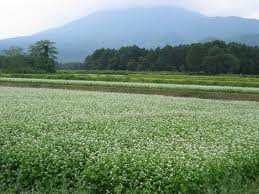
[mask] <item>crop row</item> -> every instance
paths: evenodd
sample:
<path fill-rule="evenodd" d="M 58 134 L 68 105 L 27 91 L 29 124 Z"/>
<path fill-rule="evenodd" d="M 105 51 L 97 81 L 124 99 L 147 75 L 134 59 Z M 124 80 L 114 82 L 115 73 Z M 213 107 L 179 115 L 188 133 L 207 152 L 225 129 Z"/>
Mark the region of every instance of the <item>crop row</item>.
<path fill-rule="evenodd" d="M 259 87 L 259 78 L 255 76 L 221 75 L 214 76 L 194 75 L 180 74 L 176 74 L 172 72 L 140 72 L 116 71 L 106 71 L 104 70 L 100 71 L 90 70 L 85 71 L 59 71 L 53 74 L 45 74 L 47 73 L 39 74 L 35 73 L 31 74 L 0 74 L 1 77 L 31 78 L 38 79 L 52 79 L 75 80 L 99 81 L 130 82 L 157 83 L 176 84 L 202 85 L 212 85 L 225 86 L 248 87 Z"/>
<path fill-rule="evenodd" d="M 191 91 L 214 92 L 234 93 L 255 94 L 259 94 L 259 88 L 247 87 L 240 87 L 218 86 L 213 86 L 195 85 L 191 85 L 169 84 L 165 84 L 147 83 L 143 83 L 121 82 L 117 82 L 95 81 L 91 81 L 69 80 L 65 80 L 39 79 L 17 78 L 0 78 L 0 83 L 21 83 L 44 84 L 66 85 L 85 86 L 98 86 L 107 87 L 130 88 L 134 88 L 157 89 L 171 90 L 182 91 Z"/>

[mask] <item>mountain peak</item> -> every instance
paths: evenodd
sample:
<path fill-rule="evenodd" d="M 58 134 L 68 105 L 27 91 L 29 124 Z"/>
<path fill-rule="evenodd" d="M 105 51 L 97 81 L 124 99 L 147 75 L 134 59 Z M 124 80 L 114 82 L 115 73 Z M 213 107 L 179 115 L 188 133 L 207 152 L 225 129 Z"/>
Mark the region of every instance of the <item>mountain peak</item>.
<path fill-rule="evenodd" d="M 56 42 L 59 50 L 61 61 L 82 61 L 87 55 L 92 53 L 96 49 L 103 47 L 117 48 L 122 46 L 135 45 L 148 48 L 162 46 L 168 44 L 172 45 L 196 42 L 208 39 L 211 37 L 217 37 L 218 39 L 243 42 L 245 41 L 250 44 L 257 43 L 258 36 L 254 36 L 255 32 L 259 32 L 259 21 L 235 17 L 208 17 L 201 14 L 178 7 L 168 6 L 156 6 L 154 7 L 139 7 L 107 10 L 96 12 L 80 19 L 67 24 L 61 27 L 42 32 L 31 36 L 5 40 L 0 41 L 0 49 L 6 48 L 15 45 L 22 47 L 26 47 L 37 40 L 44 39 L 49 39 Z M 247 40 L 249 36 L 253 37 L 252 41 Z"/>

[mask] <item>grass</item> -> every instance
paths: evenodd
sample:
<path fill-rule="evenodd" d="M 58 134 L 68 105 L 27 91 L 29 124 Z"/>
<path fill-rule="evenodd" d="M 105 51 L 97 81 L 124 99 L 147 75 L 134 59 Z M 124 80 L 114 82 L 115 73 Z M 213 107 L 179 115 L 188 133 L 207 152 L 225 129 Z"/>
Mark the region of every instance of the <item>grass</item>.
<path fill-rule="evenodd" d="M 226 86 L 249 87 L 259 87 L 259 77 L 253 76 L 224 75 L 215 76 L 195 75 L 179 74 L 168 72 L 138 72 L 116 71 L 60 71 L 54 74 L 0 74 L 0 77 L 10 77 L 23 78 L 54 79 L 77 80 L 105 81 L 124 82 L 132 82 L 155 83 L 177 84 L 198 85 L 211 85 Z"/>
<path fill-rule="evenodd" d="M 12 191 L 16 193 L 37 191 L 48 193 L 65 191 L 69 193 L 80 191 L 87 193 L 212 193 L 239 193 L 236 191 L 255 190 L 259 187 L 253 185 L 258 177 L 259 154 L 258 149 L 259 135 L 259 102 L 221 101 L 171 97 L 77 91 L 46 89 L 0 87 L 0 191 Z"/>
<path fill-rule="evenodd" d="M 92 81 L 66 80 L 39 79 L 18 78 L 0 78 L 0 85 L 5 86 L 32 87 L 53 88 L 74 89 L 109 92 L 132 93 L 148 94 L 165 95 L 169 96 L 192 97 L 215 99 L 240 100 L 259 101 L 259 88 L 219 86 L 190 85 L 170 84 L 143 83 L 121 82 Z"/>

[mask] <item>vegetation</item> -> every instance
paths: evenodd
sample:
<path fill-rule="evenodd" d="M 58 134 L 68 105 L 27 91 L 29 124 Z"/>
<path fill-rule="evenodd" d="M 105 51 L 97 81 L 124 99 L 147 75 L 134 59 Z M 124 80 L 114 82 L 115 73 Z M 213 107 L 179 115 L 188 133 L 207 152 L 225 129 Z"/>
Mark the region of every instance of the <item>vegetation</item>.
<path fill-rule="evenodd" d="M 86 69 L 85 65 L 83 63 L 77 62 L 72 62 L 68 63 L 59 63 L 56 65 L 56 69 L 59 70 L 82 70 Z"/>
<path fill-rule="evenodd" d="M 249 87 L 259 87 L 259 77 L 253 76 L 227 75 L 218 75 L 208 76 L 200 75 L 176 74 L 172 72 L 136 72 L 122 71 L 100 70 L 88 70 L 86 71 L 58 71 L 54 74 L 39 73 L 27 74 L 0 74 L 0 77 L 15 78 L 25 78 L 48 79 L 53 79 L 74 80 L 99 81 L 122 82 L 130 82 L 153 83 L 180 84 L 195 85 L 211 85 L 226 86 Z"/>
<path fill-rule="evenodd" d="M 41 72 L 55 72 L 56 59 L 57 51 L 56 47 L 53 45 L 56 43 L 46 40 L 41 40 L 43 41 L 39 41 L 34 44 L 30 46 L 29 52 L 25 52 L 22 48 L 14 47 L 12 47 L 6 50 L 3 50 L 0 54 L 0 69 L 4 72 L 18 73 Z"/>
<path fill-rule="evenodd" d="M 15 47 L 11 47 L 11 48 L 7 50 L 3 50 L 1 55 L 0 56 L 0 69 L 5 72 L 21 72 L 19 73 L 27 72 L 31 72 L 32 68 L 33 61 L 31 57 L 26 53 L 24 51 L 22 48 Z"/>
<path fill-rule="evenodd" d="M 89 90 L 93 91 L 112 92 L 132 93 L 145 94 L 168 95 L 172 96 L 193 97 L 202 98 L 217 99 L 240 100 L 255 101 L 259 101 L 259 88 L 239 87 L 215 86 L 189 85 L 169 84 L 140 83 L 116 82 L 94 81 L 85 81 L 65 80 L 37 79 L 15 78 L 0 78 L 0 85 L 4 86 L 33 87 L 55 88 L 72 89 Z"/>
<path fill-rule="evenodd" d="M 58 64 L 56 61 L 58 52 L 55 46 L 55 43 L 48 40 L 41 40 L 30 46 L 28 54 L 22 48 L 12 47 L 8 50 L 4 50 L 0 56 L 0 68 L 3 72 L 16 73 L 43 72 L 55 72 L 56 68 L 60 69 L 83 70 L 81 69 L 100 70 L 117 70 L 140 71 L 156 71 L 187 72 L 203 74 L 243 74 L 247 75 L 254 74 L 259 74 L 259 48 L 235 43 L 226 43 L 223 41 L 216 41 L 204 43 L 199 43 L 188 45 L 182 45 L 173 47 L 168 45 L 163 48 L 150 49 L 140 48 L 136 46 L 128 47 L 123 47 L 117 50 L 115 49 L 98 49 L 91 55 L 87 57 L 84 63 L 72 63 Z"/>
<path fill-rule="evenodd" d="M 31 45 L 30 50 L 30 54 L 33 59 L 34 59 L 36 66 L 37 64 L 36 69 L 44 70 L 46 72 L 55 72 L 55 61 L 57 58 L 57 48 L 55 47 L 55 43 L 48 40 L 37 41 L 34 45 Z"/>
<path fill-rule="evenodd" d="M 56 64 L 57 50 L 53 41 L 38 41 L 31 46 L 28 52 L 16 47 L 3 51 L 0 56 L 0 87 L 0 102 L 0 191 L 18 193 L 26 192 L 59 193 L 71 193 L 75 191 L 82 193 L 227 193 L 244 193 L 251 189 L 253 194 L 258 192 L 259 172 L 258 138 L 259 114 L 259 76 L 225 75 L 204 76 L 199 74 L 259 74 L 259 48 L 239 44 L 216 41 L 202 44 L 182 45 L 175 47 L 170 46 L 154 49 L 143 49 L 135 46 L 118 49 L 99 49 L 86 59 L 85 64 L 78 63 Z M 20 88 L 12 88 L 9 86 L 78 89 L 107 92 L 128 93 L 136 93 L 139 95 L 60 90 Z M 231 100 L 244 100 L 244 102 L 202 100 L 197 98 L 205 98 Z M 196 98 L 174 98 L 160 95 L 188 97 L 198 97 Z M 88 70 L 78 71 L 55 71 L 59 69 Z M 155 94 L 161 96 L 143 96 L 139 94 Z"/>
<path fill-rule="evenodd" d="M 0 92 L 0 105 L 1 109 L 0 126 L 0 191 L 11 190 L 19 194 L 23 191 L 53 193 L 57 190 L 70 193 L 76 191 L 95 193 L 202 193 L 208 192 L 215 193 L 225 192 L 234 193 L 242 185 L 255 181 L 258 176 L 258 164 L 259 160 L 258 149 L 259 104 L 255 102 L 230 102 L 168 97 L 74 91 L 41 89 L 9 88 L 1 87 Z"/>
<path fill-rule="evenodd" d="M 107 87 L 135 88 L 161 89 L 184 90 L 204 91 L 213 92 L 238 93 L 255 94 L 259 94 L 259 88 L 237 87 L 215 86 L 190 85 L 167 84 L 142 83 L 136 83 L 116 82 L 94 81 L 81 81 L 65 80 L 37 79 L 15 78 L 0 78 L 0 84 L 1 82 L 14 83 L 40 83 L 68 85 L 88 85 L 92 86 L 93 85 Z"/>
<path fill-rule="evenodd" d="M 140 48 L 136 46 L 128 47 L 123 47 L 117 50 L 115 49 L 98 49 L 91 55 L 86 58 L 85 63 L 88 68 L 95 69 L 125 70 L 136 71 L 164 71 L 187 72 L 192 72 L 210 74 L 224 74 L 228 73 L 235 74 L 259 74 L 259 48 L 236 43 L 226 43 L 222 41 L 213 41 L 213 42 L 190 44 L 192 45 L 182 45 L 173 47 L 168 45 L 163 48 L 150 49 Z"/>

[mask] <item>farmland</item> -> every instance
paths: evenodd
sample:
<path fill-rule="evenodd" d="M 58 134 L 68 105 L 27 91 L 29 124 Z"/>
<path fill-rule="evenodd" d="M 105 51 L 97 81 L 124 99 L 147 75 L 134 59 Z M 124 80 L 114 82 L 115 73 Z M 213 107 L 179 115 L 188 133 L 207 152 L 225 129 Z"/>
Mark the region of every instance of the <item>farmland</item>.
<path fill-rule="evenodd" d="M 177 84 L 198 85 L 206 85 L 225 86 L 248 87 L 259 87 L 259 76 L 219 75 L 195 75 L 181 74 L 173 72 L 142 72 L 120 71 L 114 71 L 100 70 L 102 71 L 95 70 L 87 71 L 59 71 L 55 73 L 47 73 L 19 74 L 15 73 L 9 74 L 0 73 L 0 77 L 19 78 L 49 79 L 74 80 L 97 81 L 122 82 L 130 82 L 153 83 Z"/>
<path fill-rule="evenodd" d="M 258 179 L 259 153 L 259 103 L 244 101 L 222 101 L 192 98 L 183 98 L 134 94 L 104 93 L 98 92 L 32 88 L 22 88 L 0 87 L 0 190 L 19 193 L 23 191 L 42 191 L 49 193 L 57 191 L 93 193 L 193 193 L 219 192 L 234 193 L 239 189 L 249 185 Z M 242 88 L 245 92 L 258 93 L 257 89 Z M 229 87 L 226 92 L 231 93 Z M 242 89 L 237 90 L 242 93 Z"/>
<path fill-rule="evenodd" d="M 52 88 L 75 89 L 86 90 L 108 92 L 134 93 L 147 94 L 187 97 L 192 97 L 214 99 L 236 100 L 259 101 L 259 89 L 255 87 L 241 87 L 219 86 L 192 85 L 174 84 L 143 83 L 127 82 L 118 82 L 96 81 L 67 80 L 51 79 L 40 79 L 18 78 L 0 78 L 0 85 L 5 86 L 35 87 Z"/>

